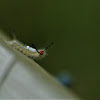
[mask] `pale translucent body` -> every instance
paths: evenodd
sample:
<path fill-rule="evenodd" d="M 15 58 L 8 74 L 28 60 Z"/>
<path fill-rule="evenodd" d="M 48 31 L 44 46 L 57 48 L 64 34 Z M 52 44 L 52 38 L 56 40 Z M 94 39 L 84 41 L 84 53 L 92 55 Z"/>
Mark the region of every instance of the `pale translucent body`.
<path fill-rule="evenodd" d="M 9 46 L 11 46 L 19 51 L 29 57 L 34 58 L 32 59 L 36 58 L 40 58 L 45 56 L 46 55 L 45 51 L 43 55 L 40 55 L 36 50 L 36 49 L 29 46 L 26 46 L 21 43 L 20 42 L 16 40 L 12 40 L 12 41 L 7 42 L 11 45 Z M 42 50 L 37 50 L 40 51 Z"/>

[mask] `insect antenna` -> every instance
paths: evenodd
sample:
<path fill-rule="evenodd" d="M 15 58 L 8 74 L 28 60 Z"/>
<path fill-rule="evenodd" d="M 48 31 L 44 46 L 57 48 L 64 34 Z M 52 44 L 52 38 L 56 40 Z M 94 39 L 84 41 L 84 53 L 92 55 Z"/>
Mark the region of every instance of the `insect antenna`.
<path fill-rule="evenodd" d="M 48 49 L 53 43 L 53 42 L 49 44 L 44 50 L 44 51 Z"/>
<path fill-rule="evenodd" d="M 35 48 L 38 53 L 39 53 L 39 52 L 34 44 L 32 44 L 32 47 Z"/>

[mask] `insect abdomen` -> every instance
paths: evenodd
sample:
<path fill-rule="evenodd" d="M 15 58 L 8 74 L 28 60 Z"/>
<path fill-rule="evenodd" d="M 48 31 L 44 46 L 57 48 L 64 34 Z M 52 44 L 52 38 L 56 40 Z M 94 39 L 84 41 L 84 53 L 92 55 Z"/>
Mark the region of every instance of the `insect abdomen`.
<path fill-rule="evenodd" d="M 30 46 L 25 46 L 20 43 L 17 41 L 13 41 L 9 42 L 9 43 L 12 47 L 16 49 L 25 55 L 29 57 L 34 57 L 32 58 L 37 57 L 39 56 L 39 55 L 34 48 L 28 47 Z"/>

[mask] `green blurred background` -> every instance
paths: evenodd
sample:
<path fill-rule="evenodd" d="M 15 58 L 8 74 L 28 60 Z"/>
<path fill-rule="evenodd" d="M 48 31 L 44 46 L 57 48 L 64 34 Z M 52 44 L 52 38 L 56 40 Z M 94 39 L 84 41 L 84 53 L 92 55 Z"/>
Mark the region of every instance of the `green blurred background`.
<path fill-rule="evenodd" d="M 43 48 L 53 41 L 54 45 L 48 50 L 48 56 L 41 60 L 37 61 L 41 66 L 53 75 L 57 75 L 60 71 L 65 70 L 71 73 L 74 83 L 72 87 L 73 91 L 77 94 L 82 98 L 86 100 L 93 100 L 100 99 L 99 93 L 100 89 L 100 35 L 100 0 L 47 0 L 4 0 L 0 1 L 0 29 L 1 29 L 6 32 L 9 37 L 12 37 L 12 30 L 15 29 L 17 38 L 24 43 L 28 45 L 32 45 L 33 42 L 35 44 L 37 48 Z"/>

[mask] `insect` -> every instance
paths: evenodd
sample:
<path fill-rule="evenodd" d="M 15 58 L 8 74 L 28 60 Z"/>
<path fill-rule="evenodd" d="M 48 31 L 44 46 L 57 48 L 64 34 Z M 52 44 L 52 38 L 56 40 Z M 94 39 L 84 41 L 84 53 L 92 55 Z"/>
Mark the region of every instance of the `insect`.
<path fill-rule="evenodd" d="M 42 49 L 40 49 L 38 50 L 33 43 L 33 48 L 29 46 L 27 46 L 23 44 L 17 40 L 15 35 L 13 33 L 14 40 L 10 41 L 9 40 L 9 45 L 14 48 L 16 49 L 28 57 L 34 59 L 36 59 L 44 57 L 46 55 L 46 51 L 53 43 L 53 42 L 49 44 L 46 48 Z"/>

